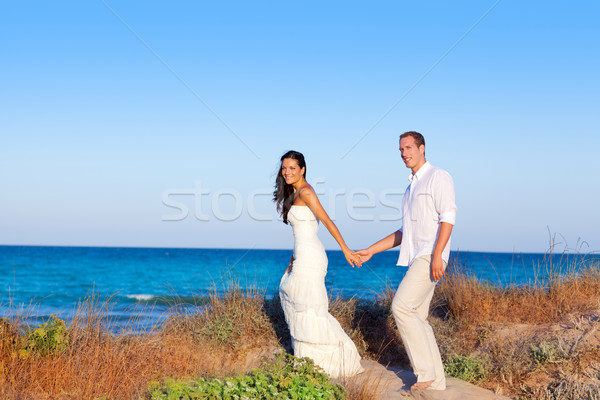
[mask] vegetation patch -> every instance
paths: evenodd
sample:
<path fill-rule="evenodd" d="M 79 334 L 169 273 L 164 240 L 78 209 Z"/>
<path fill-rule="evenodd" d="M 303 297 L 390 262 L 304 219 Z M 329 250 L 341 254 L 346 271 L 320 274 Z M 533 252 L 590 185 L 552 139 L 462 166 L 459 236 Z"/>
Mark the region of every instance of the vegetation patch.
<path fill-rule="evenodd" d="M 543 366 L 548 363 L 553 363 L 557 361 L 560 352 L 557 348 L 553 343 L 544 341 L 536 345 L 532 345 L 530 351 L 531 356 L 535 364 L 539 366 Z"/>
<path fill-rule="evenodd" d="M 330 383 L 330 378 L 316 367 L 311 359 L 305 358 L 299 359 L 284 353 L 278 353 L 274 361 L 268 362 L 261 369 L 257 369 L 246 375 L 210 380 L 200 379 L 193 381 L 182 381 L 166 380 L 161 383 L 153 382 L 145 399 L 156 400 L 162 400 L 179 399 L 184 400 L 203 399 L 308 399 L 339 400 L 346 399 L 346 391 L 341 385 Z"/>
<path fill-rule="evenodd" d="M 477 358 L 466 356 L 455 355 L 450 357 L 444 364 L 445 373 L 450 376 L 469 382 L 476 383 L 482 381 L 486 375 L 486 371 L 483 362 Z"/>
<path fill-rule="evenodd" d="M 65 321 L 53 315 L 52 315 L 49 321 L 39 325 L 38 327 L 28 331 L 24 340 L 25 346 L 19 352 L 19 357 L 28 357 L 33 354 L 37 354 L 44 356 L 66 350 L 68 343 L 68 336 L 67 327 Z"/>
<path fill-rule="evenodd" d="M 81 305 L 69 326 L 56 317 L 34 328 L 23 326 L 23 319 L 0 319 L 0 399 L 59 398 L 94 399 L 276 398 L 373 399 L 377 390 L 367 379 L 354 387 L 351 379 L 344 383 L 346 390 L 332 383 L 310 362 L 280 355 L 273 363 L 261 364 L 261 357 L 271 358 L 274 351 L 291 350 L 289 331 L 277 296 L 268 300 L 257 290 L 242 290 L 234 286 L 221 295 L 212 295 L 202 312 L 190 314 L 174 309 L 165 323 L 144 335 L 114 335 L 110 323 L 110 307 L 93 298 Z M 438 342 L 447 374 L 520 399 L 598 398 L 600 379 L 598 353 L 600 346 L 600 268 L 595 261 L 584 268 L 577 267 L 578 274 L 556 277 L 543 286 L 496 287 L 479 282 L 452 269 L 435 292 L 430 322 Z M 398 367 L 410 367 L 390 309 L 395 290 L 391 288 L 372 300 L 332 299 L 329 310 L 357 345 L 361 356 Z M 247 372 L 259 365 L 261 369 Z"/>

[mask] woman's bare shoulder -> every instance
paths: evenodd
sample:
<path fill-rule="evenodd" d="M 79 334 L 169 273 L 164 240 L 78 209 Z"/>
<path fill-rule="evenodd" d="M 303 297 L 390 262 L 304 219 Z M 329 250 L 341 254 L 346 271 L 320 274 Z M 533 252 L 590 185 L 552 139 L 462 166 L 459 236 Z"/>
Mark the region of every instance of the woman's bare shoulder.
<path fill-rule="evenodd" d="M 310 201 L 316 197 L 316 194 L 313 188 L 310 184 L 306 183 L 303 187 L 299 188 L 296 194 L 295 198 L 294 205 L 307 205 Z"/>

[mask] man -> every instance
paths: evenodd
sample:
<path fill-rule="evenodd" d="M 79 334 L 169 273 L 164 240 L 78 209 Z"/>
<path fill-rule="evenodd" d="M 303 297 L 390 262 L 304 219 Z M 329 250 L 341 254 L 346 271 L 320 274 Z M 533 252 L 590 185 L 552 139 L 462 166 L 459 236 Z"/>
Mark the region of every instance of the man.
<path fill-rule="evenodd" d="M 456 216 L 455 194 L 453 180 L 447 172 L 431 165 L 425 158 L 425 140 L 419 132 L 410 131 L 400 135 L 400 152 L 405 165 L 412 170 L 402 204 L 403 216 L 401 228 L 368 248 L 357 252 L 361 257 L 363 263 L 369 260 L 373 254 L 401 245 L 398 265 L 410 266 L 399 286 L 392 303 L 392 312 L 416 376 L 418 381 L 410 389 L 425 389 L 444 390 L 446 386 L 443 365 L 433 331 L 427 320 L 430 304 L 437 281 L 443 278 L 448 261 L 450 245 L 450 237 Z"/>

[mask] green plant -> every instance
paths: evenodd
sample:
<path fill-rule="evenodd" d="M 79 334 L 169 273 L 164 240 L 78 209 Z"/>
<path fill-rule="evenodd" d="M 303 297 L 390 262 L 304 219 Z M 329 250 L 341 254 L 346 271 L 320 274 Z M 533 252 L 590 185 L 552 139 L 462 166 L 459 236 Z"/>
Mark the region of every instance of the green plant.
<path fill-rule="evenodd" d="M 484 379 L 486 375 L 486 371 L 482 361 L 473 357 L 467 356 L 454 355 L 447 360 L 444 364 L 444 367 L 446 374 L 468 382 L 478 382 Z"/>
<path fill-rule="evenodd" d="M 209 380 L 201 379 L 194 381 L 184 381 L 166 380 L 162 383 L 153 382 L 150 387 L 146 399 L 155 400 L 164 400 L 179 399 L 183 400 L 200 399 L 308 399 L 318 399 L 341 400 L 346 399 L 346 390 L 340 385 L 330 383 L 329 377 L 317 368 L 311 360 L 306 358 L 298 359 L 284 353 L 278 353 L 273 361 L 265 364 L 262 369 L 257 369 L 248 375 Z"/>
<path fill-rule="evenodd" d="M 20 358 L 28 358 L 33 352 L 44 356 L 66 350 L 68 343 L 68 335 L 66 323 L 53 314 L 51 319 L 35 328 L 28 331 L 25 338 L 25 347 L 19 352 Z"/>
<path fill-rule="evenodd" d="M 232 344 L 241 333 L 240 329 L 236 328 L 234 321 L 227 315 L 221 315 L 209 321 L 200 329 L 200 333 L 206 337 L 221 344 Z"/>
<path fill-rule="evenodd" d="M 555 361 L 557 352 L 557 348 L 550 343 L 546 342 L 543 342 L 538 345 L 532 345 L 530 349 L 530 353 L 533 360 L 538 366 L 542 366 L 547 363 Z"/>

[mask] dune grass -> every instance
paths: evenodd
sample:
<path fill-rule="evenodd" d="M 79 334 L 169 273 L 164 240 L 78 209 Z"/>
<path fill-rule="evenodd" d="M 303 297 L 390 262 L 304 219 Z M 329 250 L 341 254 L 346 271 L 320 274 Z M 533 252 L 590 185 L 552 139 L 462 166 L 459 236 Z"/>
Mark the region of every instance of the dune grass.
<path fill-rule="evenodd" d="M 166 326 L 138 335 L 114 335 L 108 316 L 110 305 L 98 303 L 97 298 L 92 297 L 80 306 L 68 328 L 59 323 L 60 329 L 49 327 L 42 332 L 40 327 L 36 329 L 27 328 L 18 320 L 2 320 L 2 346 L 0 350 L 0 398 L 53 399 L 93 399 L 97 398 L 116 399 L 130 399 L 141 398 L 146 391 L 150 381 L 163 377 L 191 377 L 243 372 L 243 365 L 239 365 L 240 352 L 230 345 L 217 345 L 219 336 L 209 336 L 210 340 L 203 340 L 198 336 L 206 325 L 203 321 L 210 316 L 188 318 L 186 334 L 179 328 L 183 317 L 174 315 Z M 238 324 L 239 338 L 247 339 L 249 345 L 265 349 L 267 341 L 276 341 L 275 336 L 245 334 L 245 326 Z M 29 344 L 36 331 L 44 337 L 59 336 L 63 338 L 64 346 L 46 346 L 47 350 L 41 351 L 43 347 L 33 347 Z M 262 311 L 262 301 L 250 297 L 243 303 L 245 312 Z M 235 293 L 225 298 L 237 305 L 241 294 Z"/>
<path fill-rule="evenodd" d="M 279 394 L 289 391 L 300 398 L 311 398 L 311 394 L 320 393 L 313 398 L 350 399 L 367 398 L 364 387 L 353 385 L 349 394 L 339 383 L 329 382 L 329 378 L 313 366 L 309 360 L 286 359 L 277 361 L 276 354 L 284 353 L 290 342 L 284 317 L 278 300 L 266 300 L 263 294 L 253 290 L 243 291 L 234 287 L 223 296 L 211 295 L 207 311 L 189 315 L 175 310 L 163 325 L 143 334 L 115 335 L 107 317 L 110 305 L 100 303 L 93 297 L 81 305 L 69 326 L 56 317 L 35 328 L 25 327 L 19 318 L 0 320 L 0 399 L 161 399 L 161 393 L 170 398 L 178 398 L 177 393 L 187 393 L 196 395 L 205 389 L 209 399 L 222 384 L 229 390 L 233 385 L 254 390 L 266 382 L 269 390 L 277 389 Z M 253 388 L 249 381 L 255 382 L 257 386 Z"/>
<path fill-rule="evenodd" d="M 92 297 L 80 306 L 69 326 L 54 318 L 34 329 L 26 327 L 19 318 L 0 319 L 0 399 L 149 399 L 174 387 L 185 391 L 199 382 L 228 381 L 223 377 L 232 377 L 234 384 L 248 385 L 253 376 L 266 376 L 275 354 L 291 350 L 289 334 L 278 298 L 268 299 L 261 292 L 254 290 L 243 291 L 233 285 L 224 296 L 210 296 L 206 311 L 190 314 L 174 309 L 165 322 L 143 334 L 114 334 L 108 318 L 109 306 Z M 581 398 L 600 391 L 600 364 L 597 357 L 600 346 L 600 266 L 590 262 L 564 275 L 555 274 L 544 284 L 498 287 L 483 283 L 454 268 L 439 285 L 432 303 L 431 323 L 435 331 L 448 374 L 516 398 L 541 399 Z M 356 344 L 362 356 L 398 366 L 409 364 L 390 311 L 394 290 L 390 288 L 374 300 L 332 299 L 329 309 Z M 358 383 L 352 379 L 340 382 L 345 390 L 337 391 L 336 398 L 375 399 L 379 383 L 376 378 Z M 288 381 L 283 372 L 287 366 L 281 363 L 281 369 L 265 381 L 274 387 Z M 305 374 L 290 379 L 309 380 Z"/>
<path fill-rule="evenodd" d="M 563 265 L 561 274 L 555 272 L 548 274 L 547 280 L 526 285 L 494 286 L 483 283 L 459 270 L 454 270 L 439 286 L 434 297 L 431 321 L 445 362 L 447 372 L 464 379 L 470 368 L 478 370 L 470 380 L 490 389 L 501 390 L 506 394 L 521 398 L 550 399 L 587 399 L 582 392 L 600 393 L 600 365 L 597 361 L 600 347 L 600 269 L 598 261 L 577 260 L 581 265 Z M 546 270 L 558 271 L 555 265 L 545 265 Z"/>

